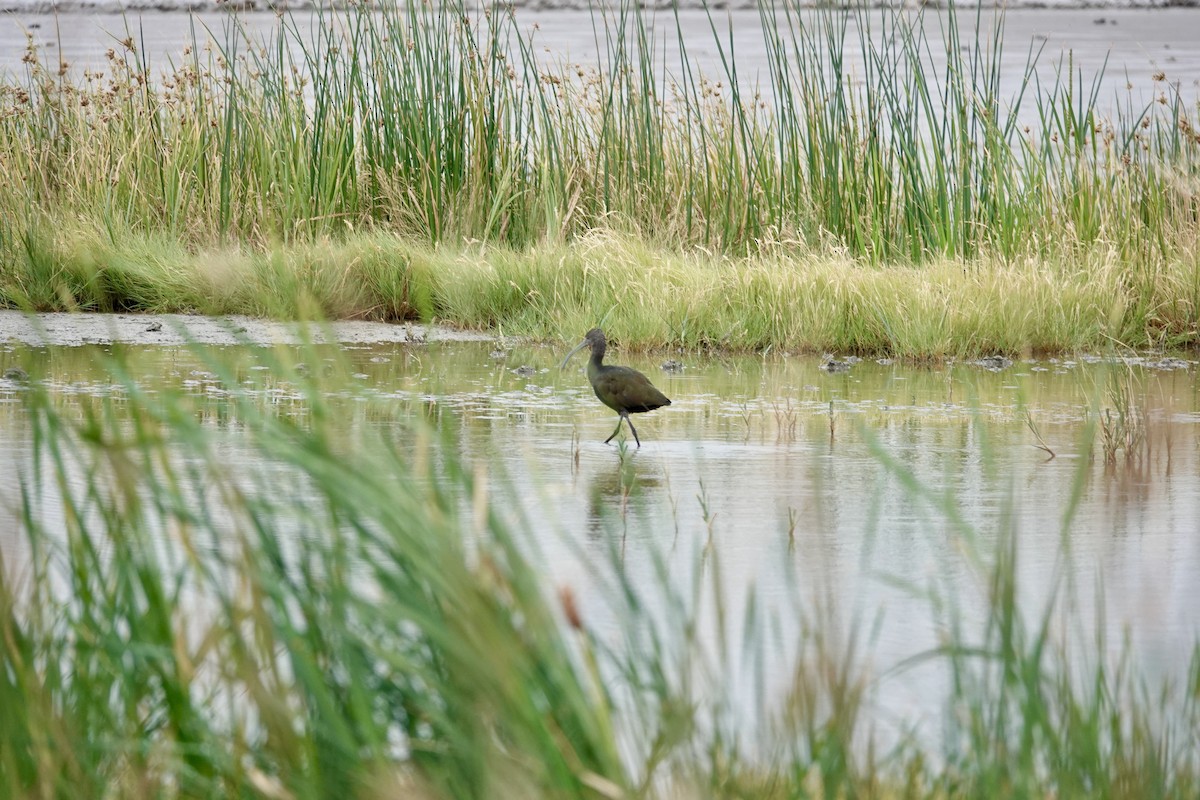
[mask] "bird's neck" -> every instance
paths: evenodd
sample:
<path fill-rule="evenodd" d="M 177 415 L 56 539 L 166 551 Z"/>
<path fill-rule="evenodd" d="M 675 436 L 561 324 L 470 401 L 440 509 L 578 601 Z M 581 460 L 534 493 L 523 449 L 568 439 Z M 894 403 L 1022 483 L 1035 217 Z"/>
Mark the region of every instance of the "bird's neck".
<path fill-rule="evenodd" d="M 600 348 L 594 348 L 591 353 L 588 363 L 587 369 L 587 373 L 590 379 L 594 376 L 603 368 L 604 347 Z"/>

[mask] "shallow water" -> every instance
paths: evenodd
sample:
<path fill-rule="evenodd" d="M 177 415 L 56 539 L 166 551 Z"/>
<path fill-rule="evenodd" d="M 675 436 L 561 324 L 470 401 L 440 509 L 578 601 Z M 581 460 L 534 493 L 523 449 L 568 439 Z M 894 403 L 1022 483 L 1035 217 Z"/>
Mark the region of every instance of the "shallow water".
<path fill-rule="evenodd" d="M 860 635 L 864 663 L 873 675 L 935 645 L 946 618 L 935 615 L 926 592 L 937 589 L 971 625 L 982 618 L 988 592 L 982 569 L 1008 531 L 1019 536 L 1021 596 L 1034 615 L 1056 587 L 1071 589 L 1077 607 L 1057 638 L 1090 638 L 1099 627 L 1115 652 L 1126 635 L 1149 676 L 1170 675 L 1185 664 L 1200 632 L 1200 398 L 1194 362 L 1159 365 L 1160 357 L 1025 360 L 997 371 L 969 362 L 922 368 L 863 360 L 841 373 L 826 372 L 816 357 L 681 357 L 682 371 L 664 371 L 665 358 L 614 353 L 610 359 L 642 369 L 673 401 L 672 406 L 635 418 L 643 447 L 603 445 L 616 419 L 590 392 L 581 355 L 563 371 L 556 367 L 566 348 L 473 342 L 325 345 L 328 362 L 307 364 L 308 373 L 332 371 L 334 385 L 353 386 L 334 401 L 348 437 L 377 436 L 410 448 L 411 433 L 372 409 L 397 409 L 454 430 L 467 462 L 486 469 L 493 485 L 511 518 L 524 514 L 550 587 L 572 587 L 585 623 L 606 637 L 617 630 L 602 586 L 613 557 L 639 585 L 654 586 L 659 556 L 677 586 L 716 579 L 730 610 L 726 642 L 740 642 L 746 597 L 774 616 L 771 671 L 793 652 L 799 627 L 820 609 L 830 609 L 838 629 Z M 244 392 L 290 415 L 307 413 L 296 373 L 261 367 L 255 347 L 213 347 L 208 352 L 238 365 L 239 387 L 222 386 L 184 347 L 122 344 L 38 348 L 12 343 L 0 351 L 0 371 L 19 365 L 49 386 L 68 411 L 120 392 L 103 356 L 118 351 L 143 388 L 179 390 L 205 398 L 206 422 L 227 436 L 230 470 L 270 471 L 244 443 L 245 433 L 229 420 L 229 391 Z M 0 503 L 11 514 L 31 449 L 20 383 L 0 379 Z M 946 695 L 937 668 L 902 671 L 878 684 L 884 712 L 902 727 L 936 717 L 928 698 Z M 1117 409 L 1122 392 L 1141 416 L 1145 441 L 1107 463 L 1092 423 Z M 0 523 L 0 547 L 10 568 L 25 554 L 12 517 Z M 754 692 L 744 667 L 734 666 L 726 680 Z M 1038 448 L 1029 419 L 1055 457 Z M 1063 520 L 1072 492 L 1079 492 L 1075 512 Z M 909 474 L 924 488 L 905 486 Z"/>
<path fill-rule="evenodd" d="M 1103 72 L 1097 96 L 1101 110 L 1112 111 L 1114 101 L 1124 108 L 1128 84 L 1137 105 L 1171 87 L 1182 92 L 1185 103 L 1195 99 L 1200 83 L 1200 16 L 1194 9 L 1038 9 L 982 10 L 979 22 L 985 43 L 993 26 L 1003 23 L 1004 37 L 1000 74 L 1002 99 L 1013 98 L 1021 89 L 1030 55 L 1038 55 L 1038 77 L 1043 85 L 1053 85 L 1056 70 L 1076 71 L 1077 91 L 1090 91 L 1093 77 Z M 280 24 L 275 12 L 243 12 L 234 16 L 221 12 L 130 12 L 126 14 L 84 12 L 57 14 L 19 12 L 0 16 L 0 73 L 21 75 L 27 66 L 22 62 L 28 34 L 52 68 L 63 61 L 78 75 L 83 70 L 105 67 L 107 51 L 129 36 L 157 73 L 182 63 L 184 47 L 195 41 L 225 46 L 236 39 L 229 32 L 243 30 L 254 43 L 270 37 Z M 772 83 L 757 10 L 715 11 L 711 20 L 702 10 L 680 10 L 678 31 L 698 69 L 715 80 L 725 73 L 713 28 L 747 88 L 761 87 L 765 93 Z M 599 40 L 588 11 L 526 9 L 517 11 L 517 29 L 533 41 L 533 53 L 549 63 L 596 65 Z M 679 75 L 675 20 L 669 11 L 649 14 L 656 27 L 655 53 L 659 71 Z M 929 37 L 930 56 L 940 76 L 946 59 L 944 43 L 949 28 L 944 12 L 929 10 L 924 15 L 924 32 Z M 863 61 L 857 28 L 852 21 L 846 35 L 847 70 L 852 75 L 861 74 Z M 975 44 L 976 14 L 960 10 L 957 18 L 964 49 Z M 304 38 L 318 22 L 314 11 L 297 10 L 288 21 Z M 866 16 L 875 27 L 868 37 L 882 43 L 878 12 Z M 800 19 L 811 22 L 813 12 L 801 11 Z M 1166 82 L 1153 82 L 1154 74 L 1162 73 Z"/>

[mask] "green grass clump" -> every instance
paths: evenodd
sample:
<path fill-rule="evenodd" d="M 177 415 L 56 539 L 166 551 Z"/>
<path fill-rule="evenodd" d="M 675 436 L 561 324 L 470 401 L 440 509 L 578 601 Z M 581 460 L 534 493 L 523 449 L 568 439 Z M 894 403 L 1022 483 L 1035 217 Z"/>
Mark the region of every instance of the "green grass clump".
<path fill-rule="evenodd" d="M 434 471 L 428 437 L 404 450 L 380 448 L 370 454 L 348 451 L 314 390 L 308 417 L 280 417 L 249 402 L 233 402 L 229 417 L 244 425 L 259 464 L 253 473 L 233 467 L 212 424 L 182 395 L 155 400 L 127 382 L 129 417 L 105 401 L 86 406 L 81 417 L 59 409 L 55 398 L 37 391 L 28 407 L 35 449 L 23 486 L 20 573 L 0 569 L 0 791 L 7 797 L 433 797 L 592 796 L 588 784 L 622 790 L 623 770 L 607 715 L 605 687 L 580 666 L 581 650 L 561 629 L 559 615 L 473 476 L 454 463 Z M 468 545 L 465 530 L 481 533 Z"/>
<path fill-rule="evenodd" d="M 508 334 L 569 340 L 603 320 L 606 330 L 626 346 L 704 348 L 755 351 L 773 349 L 902 354 L 918 358 L 970 357 L 999 352 L 1025 353 L 1109 348 L 1115 341 L 1130 346 L 1183 347 L 1196 339 L 1195 269 L 1181 264 L 1151 272 L 1129 268 L 1115 253 L 1089 252 L 1070 260 L 977 258 L 968 266 L 953 258 L 886 268 L 841 256 L 795 257 L 778 247 L 739 257 L 661 250 L 632 239 L 597 234 L 573 243 L 551 243 L 524 250 L 482 245 L 430 245 L 379 232 L 260 250 L 231 246 L 191 251 L 168 238 L 126 233 L 115 243 L 99 231 L 58 231 L 52 241 L 13 259 L 0 295 L 22 308 L 245 314 L 289 318 L 362 318 L 386 321 L 435 319 L 462 327 L 501 327 Z"/>
<path fill-rule="evenodd" d="M 513 284 L 556 246 L 587 254 L 594 239 L 631 241 L 662 260 L 706 252 L 727 271 L 754 273 L 763 254 L 798 262 L 844 263 L 867 307 L 877 279 L 860 265 L 879 266 L 901 284 L 918 268 L 954 263 L 969 275 L 1037 262 L 1040 274 L 1069 277 L 1048 290 L 1068 308 L 1055 318 L 1052 298 L 1033 303 L 1037 318 L 1012 330 L 1007 312 L 945 342 L 937 303 L 889 302 L 844 336 L 789 336 L 788 326 L 762 320 L 745 340 L 785 347 L 886 349 L 915 357 L 989 349 L 1091 347 L 1095 327 L 1075 317 L 1071 265 L 1117 265 L 1121 297 L 1104 299 L 1110 335 L 1130 345 L 1195 343 L 1200 280 L 1197 226 L 1200 126 L 1199 108 L 1158 75 L 1150 104 L 1111 103 L 1067 61 L 1046 81 L 1031 54 L 1024 83 L 1010 98 L 999 86 L 1003 33 L 978 15 L 963 34 L 955 12 L 805 10 L 764 3 L 760 15 L 768 66 L 762 85 L 750 84 L 714 21 L 718 74 L 702 75 L 685 45 L 680 24 L 627 8 L 594 10 L 602 53 L 596 64 L 574 65 L 544 57 L 536 29 L 523 29 L 511 9 L 413 3 L 404 8 L 319 11 L 311 28 L 286 15 L 266 40 L 245 35 L 234 18 L 212 37 L 196 33 L 179 62 L 155 69 L 132 37 L 114 44 L 105 69 L 78 73 L 49 63 L 31 44 L 24 71 L 0 84 L 0 302 L 37 308 L 197 309 L 294 316 L 314 298 L 325 315 L 430 316 L 429 294 L 404 295 L 412 262 L 392 251 L 374 263 L 366 285 L 349 284 L 316 253 L 327 245 L 362 252 L 381 238 L 399 241 L 397 249 L 484 246 L 498 284 Z M 672 322 L 631 323 L 630 335 L 648 345 L 672 336 Z M 514 320 L 451 311 L 443 316 L 479 326 Z M 696 336 L 717 342 L 730 336 L 714 316 Z M 611 298 L 610 286 L 587 283 L 590 306 Z M 529 296 L 509 304 L 525 320 L 538 310 Z M 934 24 L 946 29 L 940 45 L 926 34 Z M 916 312 L 921 331 L 899 331 Z M 242 296 L 225 285 L 255 286 Z"/>

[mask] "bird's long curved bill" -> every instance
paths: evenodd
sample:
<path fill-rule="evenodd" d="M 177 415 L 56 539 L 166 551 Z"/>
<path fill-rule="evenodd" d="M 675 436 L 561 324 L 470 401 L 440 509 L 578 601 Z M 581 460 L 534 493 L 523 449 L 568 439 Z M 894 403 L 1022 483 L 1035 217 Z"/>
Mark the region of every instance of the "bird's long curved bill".
<path fill-rule="evenodd" d="M 584 340 L 577 345 L 569 352 L 560 365 L 560 369 L 564 368 L 573 356 L 580 350 L 587 346 L 588 342 Z"/>

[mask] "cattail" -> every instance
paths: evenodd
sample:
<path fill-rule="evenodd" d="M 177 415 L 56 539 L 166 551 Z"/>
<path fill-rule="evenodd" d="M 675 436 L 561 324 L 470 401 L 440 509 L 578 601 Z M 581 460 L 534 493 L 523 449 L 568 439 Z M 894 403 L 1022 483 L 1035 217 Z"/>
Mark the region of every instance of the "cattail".
<path fill-rule="evenodd" d="M 582 630 L 583 628 L 581 617 L 578 610 L 572 588 L 568 586 L 561 586 L 558 592 L 560 602 L 565 616 L 571 627 L 577 630 Z"/>

